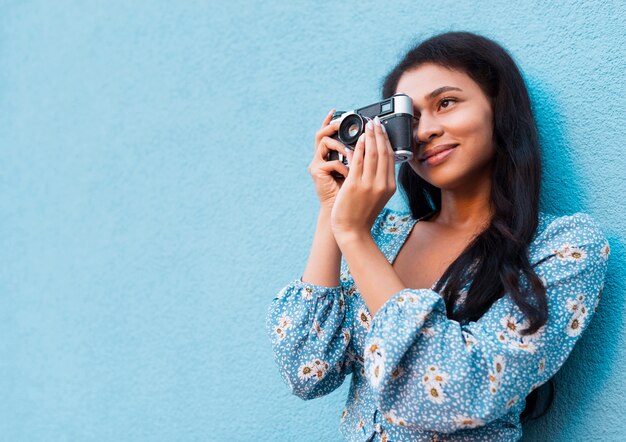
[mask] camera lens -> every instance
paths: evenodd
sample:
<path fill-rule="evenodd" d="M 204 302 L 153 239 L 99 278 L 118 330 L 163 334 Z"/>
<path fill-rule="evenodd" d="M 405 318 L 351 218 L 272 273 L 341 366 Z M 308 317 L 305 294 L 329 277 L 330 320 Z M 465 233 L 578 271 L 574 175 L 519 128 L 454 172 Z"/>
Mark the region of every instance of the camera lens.
<path fill-rule="evenodd" d="M 363 132 L 366 123 L 364 119 L 361 115 L 357 114 L 350 114 L 344 118 L 339 128 L 338 133 L 339 140 L 348 145 L 353 145 L 357 142 L 359 137 Z"/>

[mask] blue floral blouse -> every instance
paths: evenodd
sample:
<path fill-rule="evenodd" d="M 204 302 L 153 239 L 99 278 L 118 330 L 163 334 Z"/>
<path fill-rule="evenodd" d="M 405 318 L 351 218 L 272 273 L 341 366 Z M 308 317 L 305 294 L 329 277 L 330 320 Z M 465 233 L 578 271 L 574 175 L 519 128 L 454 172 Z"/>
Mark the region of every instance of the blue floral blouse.
<path fill-rule="evenodd" d="M 289 283 L 273 299 L 266 315 L 266 330 L 273 346 L 274 357 L 282 378 L 294 394 L 306 400 L 324 396 L 337 389 L 348 375 L 352 373 L 348 399 L 340 417 L 339 432 L 349 441 L 518 441 L 522 434 L 520 415 L 525 406 L 525 398 L 531 391 L 547 381 L 560 369 L 591 320 L 601 295 L 610 251 L 609 244 L 598 224 L 587 214 L 581 212 L 560 217 L 540 212 L 539 225 L 529 249 L 529 260 L 546 288 L 549 310 L 548 322 L 533 335 L 523 336 L 518 332 L 529 324 L 521 311 L 508 295 L 502 297 L 476 322 L 460 323 L 447 317 L 445 301 L 434 289 L 405 289 L 392 295 L 372 318 L 342 257 L 340 287 L 327 287 L 306 283 L 299 278 Z M 416 223 L 409 213 L 383 208 L 372 228 L 372 237 L 391 264 Z M 455 306 L 455 310 L 462 304 L 469 288 L 468 282 Z"/>

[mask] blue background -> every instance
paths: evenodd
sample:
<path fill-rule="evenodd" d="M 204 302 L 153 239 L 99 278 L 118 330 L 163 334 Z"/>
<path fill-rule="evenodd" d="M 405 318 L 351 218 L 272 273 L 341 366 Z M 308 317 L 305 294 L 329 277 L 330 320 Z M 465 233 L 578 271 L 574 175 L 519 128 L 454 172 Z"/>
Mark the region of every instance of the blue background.
<path fill-rule="evenodd" d="M 605 291 L 596 316 L 557 378 L 557 398 L 548 416 L 525 428 L 526 440 L 618 440 L 626 437 L 624 416 L 626 341 L 623 323 L 626 271 L 624 258 L 625 124 L 626 5 L 623 1 L 517 2 L 504 1 L 374 2 L 289 2 L 225 1 L 0 1 L 0 256 L 0 439 L 9 441 L 340 440 L 338 427 L 348 383 L 326 397 L 307 403 L 291 395 L 279 376 L 264 329 L 264 314 L 275 293 L 304 270 L 314 232 L 318 203 L 307 168 L 312 156 L 314 135 L 330 107 L 351 108 L 378 100 L 381 79 L 411 44 L 441 31 L 462 30 L 477 32 L 500 42 L 518 61 L 532 96 L 543 145 L 545 176 L 541 208 L 558 215 L 586 211 L 602 224 L 612 249 Z M 393 208 L 405 207 L 398 191 L 389 204 Z"/>

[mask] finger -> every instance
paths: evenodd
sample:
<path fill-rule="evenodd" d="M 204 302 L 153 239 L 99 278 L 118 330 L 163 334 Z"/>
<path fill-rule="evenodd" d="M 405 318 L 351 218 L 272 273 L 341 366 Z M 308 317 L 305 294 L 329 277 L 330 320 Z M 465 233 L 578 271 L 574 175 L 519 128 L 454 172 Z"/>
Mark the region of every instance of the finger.
<path fill-rule="evenodd" d="M 389 169 L 388 174 L 389 180 L 388 184 L 395 186 L 396 184 L 395 161 L 395 153 L 393 149 L 390 141 L 386 132 L 385 126 L 382 124 L 382 129 L 384 134 L 385 142 L 387 149 L 388 153 L 389 151 L 390 160 L 388 164 Z"/>
<path fill-rule="evenodd" d="M 357 142 L 354 150 L 351 155 L 350 170 L 349 179 L 360 181 L 362 178 L 364 157 L 365 143 L 365 134 L 363 133 L 359 138 Z"/>
<path fill-rule="evenodd" d="M 367 123 L 365 132 L 364 161 L 362 179 L 364 182 L 373 183 L 375 179 L 378 159 L 378 154 L 375 135 L 373 127 L 373 123 L 371 120 Z"/>
<path fill-rule="evenodd" d="M 315 149 L 318 146 L 322 138 L 326 136 L 332 136 L 338 131 L 339 127 L 339 120 L 337 120 L 331 123 L 330 123 L 322 128 L 316 132 L 315 141 Z"/>
<path fill-rule="evenodd" d="M 326 126 L 328 125 L 332 118 L 332 116 L 335 110 L 335 108 L 332 108 L 327 115 L 324 120 L 322 125 L 320 129 L 322 129 Z"/>
<path fill-rule="evenodd" d="M 329 153 L 332 150 L 336 151 L 344 155 L 346 155 L 347 148 L 343 143 L 336 139 L 326 136 L 321 139 L 317 151 L 315 152 L 315 156 L 318 160 L 322 160 L 326 161 Z"/>
<path fill-rule="evenodd" d="M 383 131 L 378 117 L 374 117 L 374 134 L 376 141 L 378 156 L 378 161 L 376 171 L 376 176 L 375 180 L 380 182 L 382 185 L 386 185 L 388 180 L 389 162 L 393 159 L 389 157 L 388 147 L 386 141 L 386 135 Z"/>
<path fill-rule="evenodd" d="M 349 169 L 340 161 L 337 160 L 333 161 L 329 161 L 319 166 L 319 170 L 321 170 L 329 173 L 333 171 L 339 172 L 345 178 L 349 175 Z"/>

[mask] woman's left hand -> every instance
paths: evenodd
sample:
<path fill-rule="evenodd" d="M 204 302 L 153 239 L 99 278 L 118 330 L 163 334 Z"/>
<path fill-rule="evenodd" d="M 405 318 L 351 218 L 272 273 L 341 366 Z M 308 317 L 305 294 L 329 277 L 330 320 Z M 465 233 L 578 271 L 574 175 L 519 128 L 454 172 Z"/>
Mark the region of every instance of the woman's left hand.
<path fill-rule="evenodd" d="M 366 129 L 357 142 L 354 152 L 348 149 L 349 173 L 337 195 L 331 213 L 331 226 L 336 239 L 353 234 L 359 235 L 363 234 L 370 235 L 373 224 L 377 217 L 396 190 L 395 167 L 395 156 L 386 132 L 377 117 L 372 121 L 368 122 Z"/>

